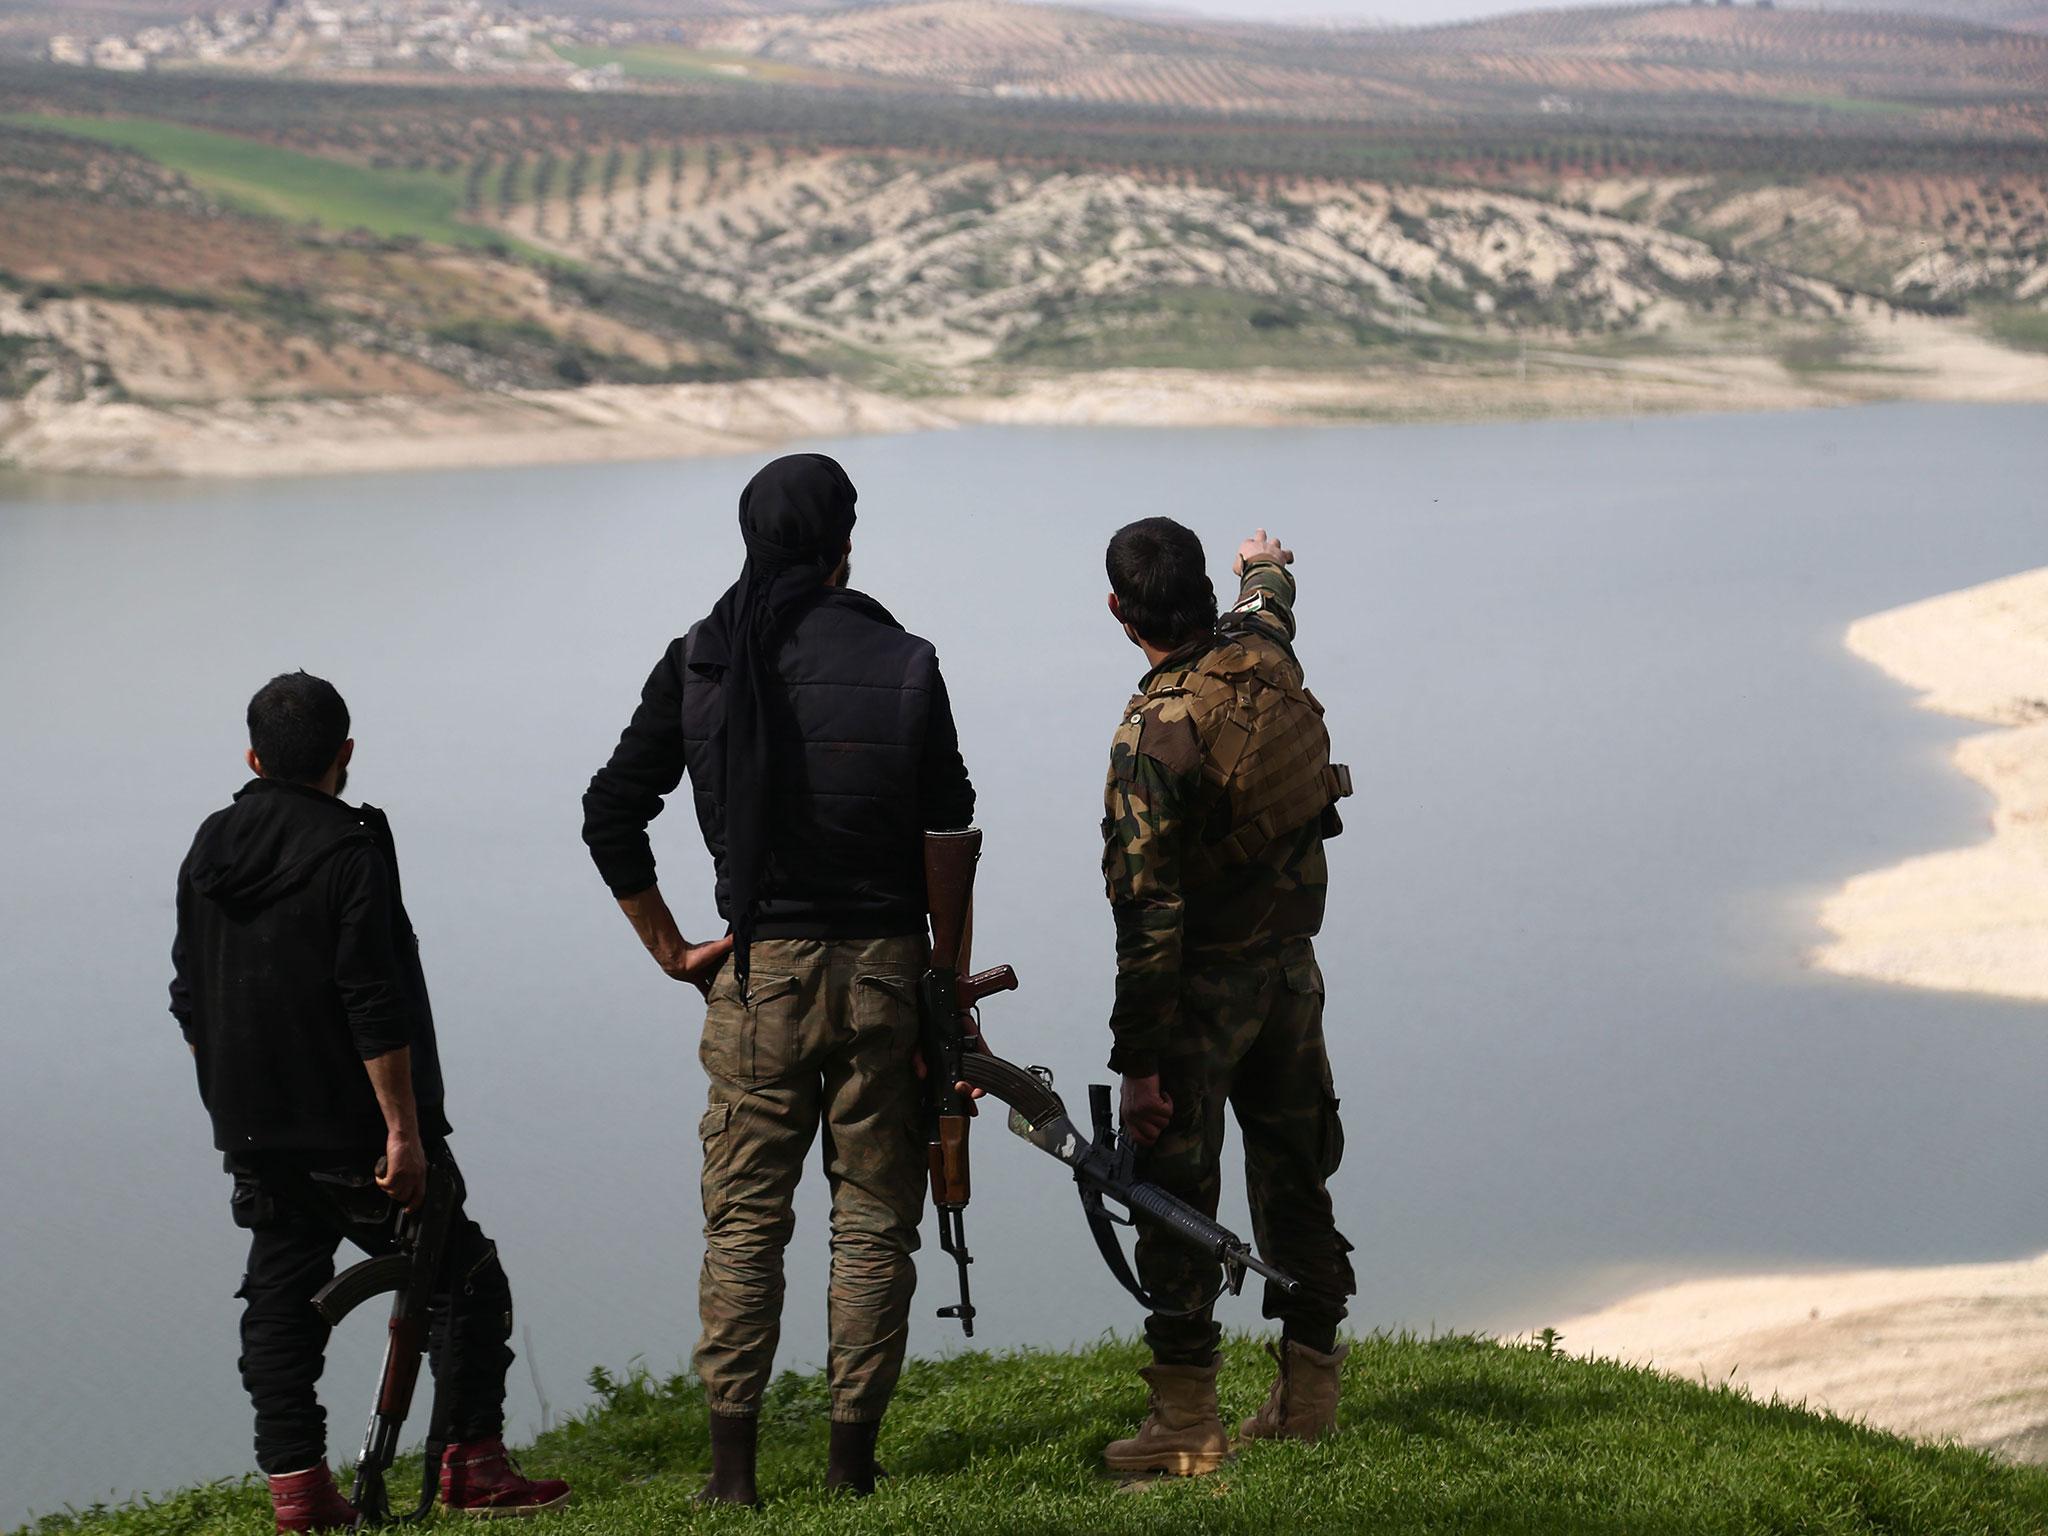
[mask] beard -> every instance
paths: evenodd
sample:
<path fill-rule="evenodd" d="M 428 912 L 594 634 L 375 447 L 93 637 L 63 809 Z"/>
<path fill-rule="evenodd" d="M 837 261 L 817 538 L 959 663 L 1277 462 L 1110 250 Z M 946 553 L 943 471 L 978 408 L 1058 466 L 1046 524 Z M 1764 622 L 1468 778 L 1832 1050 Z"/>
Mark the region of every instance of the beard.
<path fill-rule="evenodd" d="M 851 562 L 850 557 L 842 561 L 835 574 L 828 582 L 828 586 L 837 589 L 846 589 L 850 583 L 851 569 Z"/>
<path fill-rule="evenodd" d="M 348 780 L 348 770 L 345 766 L 338 770 L 334 791 L 334 795 L 338 798 L 342 796 L 347 786 Z"/>

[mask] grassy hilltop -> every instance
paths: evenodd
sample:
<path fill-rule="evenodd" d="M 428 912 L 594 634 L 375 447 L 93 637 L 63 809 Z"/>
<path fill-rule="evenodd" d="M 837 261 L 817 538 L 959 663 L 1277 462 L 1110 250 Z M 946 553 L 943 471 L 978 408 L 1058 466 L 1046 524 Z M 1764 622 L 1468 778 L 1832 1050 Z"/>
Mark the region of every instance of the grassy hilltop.
<path fill-rule="evenodd" d="M 543 1435 L 524 1457 L 531 1472 L 573 1479 L 578 1503 L 543 1527 L 555 1536 L 617 1536 L 669 1529 L 842 1533 L 962 1530 L 978 1533 L 1112 1533 L 1471 1532 L 1494 1536 L 1666 1536 L 1670 1533 L 1918 1533 L 1965 1536 L 2048 1531 L 2048 1470 L 2003 1466 L 1974 1451 L 1921 1446 L 1827 1417 L 1617 1366 L 1474 1338 L 1359 1340 L 1347 1366 L 1341 1433 L 1320 1447 L 1257 1446 L 1212 1478 L 1122 1491 L 1095 1472 L 1100 1445 L 1135 1423 L 1144 1408 L 1137 1347 L 1116 1341 L 1077 1353 L 971 1354 L 909 1367 L 880 1448 L 891 1475 L 868 1502 L 826 1500 L 820 1490 L 829 1405 L 821 1376 L 786 1374 L 774 1385 L 763 1421 L 762 1512 L 700 1511 L 691 1501 L 705 1470 L 706 1413 L 694 1381 L 596 1378 L 601 1402 L 586 1415 Z M 30 1528 L 42 1536 L 176 1536 L 268 1530 L 266 1497 L 253 1482 L 212 1484 L 156 1502 L 47 1518 Z M 1265 1390 L 1271 1366 L 1253 1339 L 1231 1339 L 1221 1388 L 1226 1414 L 1249 1413 Z"/>

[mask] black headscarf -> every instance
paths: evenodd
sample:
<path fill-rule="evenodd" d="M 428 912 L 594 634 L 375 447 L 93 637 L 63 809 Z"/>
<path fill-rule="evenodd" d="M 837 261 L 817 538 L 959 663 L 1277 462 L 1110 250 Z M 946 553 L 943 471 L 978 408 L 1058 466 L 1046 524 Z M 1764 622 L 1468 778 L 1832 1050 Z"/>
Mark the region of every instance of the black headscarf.
<path fill-rule="evenodd" d="M 735 977 L 744 994 L 749 976 L 749 948 L 766 857 L 775 767 L 771 760 L 768 719 L 780 696 L 780 679 L 775 669 L 776 647 L 798 615 L 819 597 L 848 544 L 855 519 L 856 490 L 841 466 L 825 454 L 795 454 L 774 459 L 755 475 L 739 497 L 739 521 L 748 557 L 738 578 L 705 620 L 701 638 L 729 658 L 723 682 L 723 743 L 711 742 L 713 759 L 723 765 L 727 879 L 733 932 Z"/>

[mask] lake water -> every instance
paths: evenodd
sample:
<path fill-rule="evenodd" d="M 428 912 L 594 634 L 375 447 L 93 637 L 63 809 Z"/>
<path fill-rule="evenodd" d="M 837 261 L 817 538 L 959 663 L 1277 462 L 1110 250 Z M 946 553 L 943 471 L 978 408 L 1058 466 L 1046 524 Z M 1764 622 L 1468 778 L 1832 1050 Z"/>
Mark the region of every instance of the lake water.
<path fill-rule="evenodd" d="M 984 1012 L 999 1049 L 1053 1067 L 1073 1106 L 1101 1067 L 1112 969 L 1095 829 L 1107 737 L 1143 663 L 1103 613 L 1102 543 L 1129 516 L 1175 514 L 1204 535 L 1221 585 L 1236 539 L 1263 523 L 1298 549 L 1302 656 L 1361 789 L 1330 859 L 1329 1030 L 1350 1145 L 1336 1194 L 1361 1277 L 1355 1325 L 1530 1330 L 1650 1277 L 1758 1265 L 1989 1259 L 2048 1246 L 2048 1022 L 2040 1008 L 1843 983 L 1803 969 L 1816 899 L 1850 873 L 1982 834 L 1987 802 L 1944 758 L 1965 725 L 1930 715 L 1840 647 L 1854 617 L 2048 561 L 2048 410 L 1911 406 L 1786 416 L 1307 431 L 984 430 L 831 444 L 863 491 L 854 580 L 940 646 L 987 829 L 977 958 L 1015 963 L 1025 985 Z M 732 506 L 753 462 L 714 461 L 201 486 L 0 482 L 0 1000 L 9 1062 L 0 1077 L 1 1519 L 246 1468 L 249 1414 L 234 1372 L 241 1239 L 164 994 L 175 870 L 196 823 L 241 784 L 242 706 L 269 674 L 304 665 L 342 686 L 360 740 L 350 791 L 390 810 L 428 967 L 473 1209 L 503 1248 L 532 1355 L 513 1370 L 510 1410 L 520 1433 L 580 1404 L 589 1367 L 676 1369 L 694 1341 L 699 1010 L 645 959 L 580 847 L 578 799 L 666 642 L 708 607 L 739 564 Z M 1095 1257 L 1060 1170 L 987 1119 L 977 1140 L 977 1343 L 1059 1345 L 1138 1321 Z M 793 1366 L 822 1358 L 826 1251 L 820 1178 L 802 1191 L 783 1352 Z M 690 933 L 711 927 L 707 861 L 680 806 L 656 826 L 665 888 Z M 336 1453 L 351 1454 L 375 1373 L 376 1323 L 338 1340 L 327 1382 Z M 958 1330 L 931 1317 L 952 1276 L 928 1246 L 913 1348 L 954 1350 Z M 1227 1323 L 1258 1326 L 1251 1298 L 1224 1305 Z M 1224 1217 L 1245 1220 L 1239 1172 Z"/>

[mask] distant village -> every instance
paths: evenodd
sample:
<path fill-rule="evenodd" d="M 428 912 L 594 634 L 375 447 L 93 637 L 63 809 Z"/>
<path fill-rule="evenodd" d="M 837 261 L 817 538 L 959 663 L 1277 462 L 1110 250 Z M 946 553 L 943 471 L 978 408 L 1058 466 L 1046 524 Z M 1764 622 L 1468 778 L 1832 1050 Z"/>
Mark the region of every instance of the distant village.
<path fill-rule="evenodd" d="M 581 67 L 554 51 L 559 44 L 602 45 L 630 40 L 632 24 L 500 9 L 482 0 L 277 0 L 258 9 L 224 8 L 171 25 L 151 26 L 128 36 L 54 36 L 48 42 L 48 57 L 58 64 L 134 73 L 182 64 L 236 67 L 262 72 L 291 70 L 414 71 L 550 75 L 579 90 L 604 90 L 624 84 L 618 63 Z"/>

